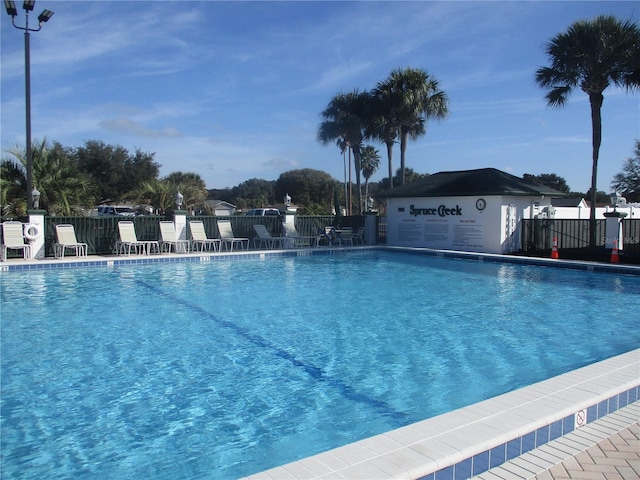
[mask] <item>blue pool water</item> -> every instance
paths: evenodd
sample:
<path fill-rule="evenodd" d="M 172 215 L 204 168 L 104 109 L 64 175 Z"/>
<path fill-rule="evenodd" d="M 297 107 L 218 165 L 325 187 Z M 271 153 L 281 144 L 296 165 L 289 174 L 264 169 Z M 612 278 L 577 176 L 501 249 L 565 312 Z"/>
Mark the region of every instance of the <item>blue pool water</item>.
<path fill-rule="evenodd" d="M 636 313 L 640 310 L 640 277 L 377 252 L 283 258 L 5 273 L 1 275 L 1 469 L 3 478 L 208 479 L 240 477 L 455 409 L 638 347 L 640 339 Z"/>

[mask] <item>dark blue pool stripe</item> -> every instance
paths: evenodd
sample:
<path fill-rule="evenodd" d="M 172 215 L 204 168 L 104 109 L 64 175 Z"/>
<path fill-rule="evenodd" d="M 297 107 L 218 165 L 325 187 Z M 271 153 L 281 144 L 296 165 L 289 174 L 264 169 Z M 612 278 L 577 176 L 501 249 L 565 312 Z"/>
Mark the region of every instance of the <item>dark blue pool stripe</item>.
<path fill-rule="evenodd" d="M 272 351 L 274 355 L 283 359 L 300 368 L 316 380 L 324 382 L 339 391 L 341 395 L 349 400 L 365 404 L 379 411 L 381 415 L 392 420 L 394 424 L 393 428 L 397 428 L 408 424 L 412 419 L 404 412 L 395 411 L 388 403 L 370 396 L 357 392 L 354 388 L 340 380 L 327 374 L 323 369 L 312 364 L 307 363 L 297 358 L 292 354 L 276 346 L 272 345 L 260 336 L 232 322 L 222 319 L 202 308 L 146 282 L 137 279 L 137 283 L 156 294 L 160 295 L 178 304 L 182 305 L 215 322 L 233 331 L 258 347 Z"/>

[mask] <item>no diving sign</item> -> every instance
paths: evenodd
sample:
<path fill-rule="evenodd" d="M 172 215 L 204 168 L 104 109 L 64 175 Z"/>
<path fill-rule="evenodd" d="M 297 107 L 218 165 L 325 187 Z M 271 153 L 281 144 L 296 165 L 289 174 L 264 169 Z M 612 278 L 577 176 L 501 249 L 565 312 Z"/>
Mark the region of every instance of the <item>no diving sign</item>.
<path fill-rule="evenodd" d="M 587 424 L 587 411 L 588 410 L 584 409 L 579 411 L 575 414 L 575 427 L 576 429 L 584 426 Z"/>

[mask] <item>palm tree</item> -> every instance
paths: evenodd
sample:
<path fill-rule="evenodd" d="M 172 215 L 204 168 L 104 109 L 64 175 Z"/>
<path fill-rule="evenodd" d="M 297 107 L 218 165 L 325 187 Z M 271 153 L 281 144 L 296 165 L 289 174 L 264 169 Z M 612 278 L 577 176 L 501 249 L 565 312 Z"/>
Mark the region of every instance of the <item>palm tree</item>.
<path fill-rule="evenodd" d="M 327 145 L 335 141 L 338 145 L 345 144 L 351 147 L 354 157 L 354 162 L 358 192 L 358 204 L 359 212 L 362 213 L 362 202 L 360 174 L 361 170 L 360 150 L 369 120 L 370 100 L 370 94 L 366 92 L 359 92 L 357 89 L 349 93 L 341 93 L 332 98 L 327 107 L 321 114 L 323 120 L 318 128 L 317 140 L 322 144 Z"/>
<path fill-rule="evenodd" d="M 362 172 L 365 179 L 365 199 L 369 199 L 369 180 L 373 174 L 377 171 L 380 165 L 380 157 L 379 152 L 372 146 L 368 145 L 363 147 L 361 153 L 361 160 Z"/>
<path fill-rule="evenodd" d="M 565 105 L 571 92 L 578 87 L 588 95 L 591 107 L 592 129 L 592 167 L 590 225 L 590 248 L 596 248 L 596 222 L 597 166 L 602 137 L 601 110 L 604 98 L 603 91 L 611 84 L 631 90 L 640 88 L 640 31 L 637 25 L 630 21 L 621 22 L 614 17 L 603 15 L 589 21 L 581 20 L 572 24 L 566 32 L 556 35 L 545 47 L 551 66 L 538 69 L 535 78 L 539 86 L 549 90 L 546 96 L 548 106 L 560 107 Z"/>
<path fill-rule="evenodd" d="M 386 145 L 387 153 L 389 188 L 393 189 L 393 147 L 399 134 L 399 126 L 398 122 L 393 116 L 395 112 L 392 107 L 392 98 L 390 90 L 386 89 L 383 83 L 379 83 L 372 93 L 372 113 L 371 124 L 367 133 L 367 138 L 377 139 Z"/>
<path fill-rule="evenodd" d="M 389 111 L 387 115 L 389 119 L 397 123 L 399 129 L 401 156 L 401 184 L 405 185 L 405 161 L 407 142 L 408 138 L 416 139 L 426 133 L 426 124 L 430 119 L 441 120 L 447 117 L 449 113 L 448 106 L 448 95 L 439 89 L 439 81 L 422 69 L 406 68 L 392 71 L 388 79 L 378 84 L 375 91 L 387 99 Z"/>
<path fill-rule="evenodd" d="M 204 208 L 207 195 L 205 183 L 199 175 L 194 173 L 174 172 L 160 180 L 154 180 L 143 183 L 138 194 L 138 198 L 141 202 L 152 206 L 155 211 L 165 212 L 175 207 L 175 197 L 179 191 L 183 196 L 183 208 L 187 210 L 200 207 Z"/>
<path fill-rule="evenodd" d="M 143 203 L 152 207 L 154 212 L 164 214 L 166 210 L 172 208 L 175 196 L 177 192 L 172 184 L 159 180 L 155 179 L 142 184 L 139 191 L 139 200 Z"/>
<path fill-rule="evenodd" d="M 48 211 L 49 215 L 68 215 L 80 213 L 84 207 L 92 206 L 95 199 L 92 186 L 88 178 L 81 173 L 76 166 L 68 157 L 62 146 L 58 143 L 50 144 L 46 139 L 32 142 L 33 184 L 40 193 L 40 207 Z M 2 175 L 9 174 L 8 178 L 11 188 L 9 195 L 18 195 L 22 197 L 26 195 L 26 151 L 17 146 L 8 151 L 16 160 L 5 159 L 2 163 Z M 3 204 L 11 210 L 9 197 L 5 199 L 3 194 Z M 6 182 L 3 178 L 3 187 Z M 21 201 L 16 204 L 22 205 Z"/>
<path fill-rule="evenodd" d="M 26 193 L 27 189 L 26 180 L 26 173 L 24 167 L 17 161 L 7 158 L 3 158 L 0 164 L 0 204 L 2 207 L 2 216 L 15 215 L 21 216 L 26 215 L 27 210 Z"/>
<path fill-rule="evenodd" d="M 163 182 L 169 185 L 169 189 L 173 189 L 174 195 L 179 191 L 183 196 L 183 208 L 188 210 L 193 208 L 200 207 L 204 208 L 205 203 L 207 196 L 206 184 L 199 174 L 188 172 L 173 172 L 163 179 Z"/>

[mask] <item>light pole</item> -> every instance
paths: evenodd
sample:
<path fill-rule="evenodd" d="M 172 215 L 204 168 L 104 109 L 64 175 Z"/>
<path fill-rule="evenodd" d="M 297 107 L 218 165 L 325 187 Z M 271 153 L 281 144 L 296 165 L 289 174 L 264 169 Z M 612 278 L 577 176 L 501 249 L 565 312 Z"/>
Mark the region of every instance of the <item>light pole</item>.
<path fill-rule="evenodd" d="M 41 26 L 50 19 L 54 12 L 45 9 L 38 17 L 38 28 L 29 28 L 29 13 L 34 10 L 35 0 L 25 0 L 22 7 L 25 11 L 25 27 L 16 26 L 16 19 L 18 12 L 14 0 L 5 0 L 4 2 L 7 13 L 12 17 L 12 23 L 14 27 L 25 32 L 25 75 L 26 117 L 26 156 L 27 190 L 27 209 L 35 208 L 33 204 L 33 198 L 32 187 L 33 183 L 32 172 L 32 156 L 31 133 L 31 111 L 30 78 L 30 41 L 29 43 L 30 32 L 37 32 L 43 27 Z"/>

